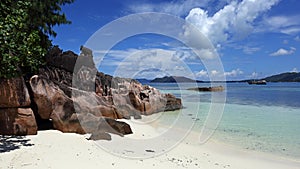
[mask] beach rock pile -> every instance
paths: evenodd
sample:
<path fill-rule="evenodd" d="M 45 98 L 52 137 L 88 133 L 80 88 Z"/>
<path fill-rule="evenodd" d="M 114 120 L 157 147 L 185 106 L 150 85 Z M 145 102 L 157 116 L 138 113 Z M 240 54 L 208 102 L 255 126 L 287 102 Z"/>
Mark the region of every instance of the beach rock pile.
<path fill-rule="evenodd" d="M 30 109 L 31 102 L 28 90 L 22 77 L 11 79 L 1 79 L 0 82 L 0 134 L 9 135 L 33 135 L 37 133 L 37 126 L 34 114 L 31 108 Z"/>
<path fill-rule="evenodd" d="M 138 119 L 143 117 L 140 115 L 149 115 L 163 111 L 177 110 L 182 108 L 181 100 L 170 94 L 162 94 L 156 89 L 150 86 L 144 86 L 135 80 L 131 79 L 113 77 L 97 71 L 93 60 L 92 51 L 84 47 L 81 48 L 81 53 L 79 56 L 70 51 L 64 52 L 55 46 L 46 57 L 47 65 L 40 69 L 39 73 L 26 79 L 22 77 L 9 80 L 0 80 L 0 134 L 13 135 L 21 135 L 36 134 L 39 127 L 44 129 L 45 122 L 49 123 L 49 128 L 57 129 L 63 132 L 72 132 L 82 134 L 91 133 L 91 139 L 111 139 L 110 133 L 116 134 L 121 136 L 132 133 L 130 126 L 124 122 L 117 119 L 128 119 L 132 117 Z"/>

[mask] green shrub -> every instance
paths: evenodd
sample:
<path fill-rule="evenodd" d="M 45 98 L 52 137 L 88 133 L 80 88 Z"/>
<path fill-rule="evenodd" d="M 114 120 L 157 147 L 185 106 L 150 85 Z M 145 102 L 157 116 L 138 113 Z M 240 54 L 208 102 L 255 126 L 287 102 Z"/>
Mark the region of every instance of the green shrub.
<path fill-rule="evenodd" d="M 9 78 L 29 73 L 33 73 L 37 71 L 41 65 L 45 64 L 44 56 L 52 45 L 51 41 L 49 40 L 49 36 L 56 36 L 56 34 L 51 27 L 61 24 L 67 24 L 71 23 L 66 18 L 64 14 L 61 14 L 61 6 L 74 1 L 72 0 L 1 0 L 0 13 L 1 14 L 0 19 L 0 78 Z"/>

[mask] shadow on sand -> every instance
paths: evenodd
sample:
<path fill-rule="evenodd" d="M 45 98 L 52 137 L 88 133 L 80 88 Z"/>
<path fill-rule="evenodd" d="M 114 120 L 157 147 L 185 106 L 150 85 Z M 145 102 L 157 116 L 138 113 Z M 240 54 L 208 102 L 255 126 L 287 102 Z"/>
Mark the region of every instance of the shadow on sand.
<path fill-rule="evenodd" d="M 14 150 L 19 149 L 23 146 L 29 147 L 27 146 L 33 146 L 34 144 L 29 143 L 30 141 L 31 140 L 23 136 L 6 136 L 0 135 L 0 153 L 2 153 L 9 152 Z"/>

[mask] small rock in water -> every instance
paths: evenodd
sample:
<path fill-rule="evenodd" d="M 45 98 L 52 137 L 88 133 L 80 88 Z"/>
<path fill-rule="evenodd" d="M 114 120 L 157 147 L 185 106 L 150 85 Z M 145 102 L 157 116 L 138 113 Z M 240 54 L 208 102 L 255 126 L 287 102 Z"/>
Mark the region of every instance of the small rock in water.
<path fill-rule="evenodd" d="M 156 151 L 152 150 L 145 150 L 146 152 L 150 152 L 154 153 Z"/>

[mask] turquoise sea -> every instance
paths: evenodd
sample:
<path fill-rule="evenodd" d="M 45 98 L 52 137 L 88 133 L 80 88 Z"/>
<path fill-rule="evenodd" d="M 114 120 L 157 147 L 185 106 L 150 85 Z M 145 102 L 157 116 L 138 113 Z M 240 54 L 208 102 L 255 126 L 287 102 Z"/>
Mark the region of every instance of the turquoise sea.
<path fill-rule="evenodd" d="M 217 128 L 212 137 L 213 139 L 245 149 L 269 153 L 298 160 L 300 159 L 300 83 L 269 83 L 265 86 L 249 85 L 246 83 L 228 83 L 225 92 L 215 93 L 221 97 L 226 91 L 226 101 L 222 118 Z M 194 120 L 195 124 L 193 128 L 194 132 L 200 132 L 206 118 L 211 102 L 211 93 L 207 92 L 200 92 L 185 90 L 191 87 L 195 87 L 195 84 L 187 83 L 182 83 L 179 85 L 175 83 L 150 83 L 150 85 L 159 89 L 165 93 L 172 93 L 178 97 L 182 98 L 184 107 L 192 114 L 198 115 L 196 119 L 193 115 L 190 120 Z M 199 83 L 198 86 L 210 86 L 210 83 Z M 169 113 L 169 116 L 174 116 L 174 113 Z M 200 105 L 199 110 L 195 105 Z"/>

